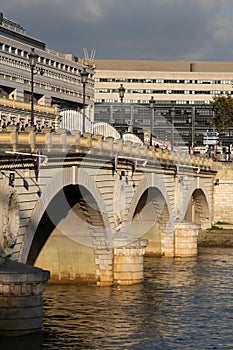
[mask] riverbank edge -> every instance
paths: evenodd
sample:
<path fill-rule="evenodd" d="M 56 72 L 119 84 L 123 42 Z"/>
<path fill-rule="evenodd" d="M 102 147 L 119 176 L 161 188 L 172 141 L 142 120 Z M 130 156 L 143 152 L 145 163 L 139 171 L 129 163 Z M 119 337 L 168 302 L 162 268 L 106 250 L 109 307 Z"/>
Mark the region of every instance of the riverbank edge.
<path fill-rule="evenodd" d="M 197 243 L 198 247 L 212 247 L 233 248 L 233 229 L 220 229 L 214 230 L 210 229 L 212 230 L 201 230 L 198 235 L 198 238 Z"/>

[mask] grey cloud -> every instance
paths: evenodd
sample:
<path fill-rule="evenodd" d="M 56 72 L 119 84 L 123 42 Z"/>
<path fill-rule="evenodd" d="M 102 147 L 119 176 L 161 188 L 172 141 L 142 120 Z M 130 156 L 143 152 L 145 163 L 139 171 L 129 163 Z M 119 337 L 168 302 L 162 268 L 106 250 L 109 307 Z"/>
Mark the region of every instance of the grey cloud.
<path fill-rule="evenodd" d="M 232 60 L 233 39 L 231 34 L 232 30 L 232 24 L 233 4 L 232 0 L 221 0 L 221 7 L 218 0 L 147 0 L 143 1 L 135 0 L 65 0 L 3 0 L 1 10 L 6 17 L 14 19 L 24 26 L 28 34 L 45 41 L 48 47 L 63 52 L 71 52 L 77 55 L 82 55 L 82 48 L 86 47 L 90 50 L 95 47 L 97 53 L 96 58 L 108 58 L 179 60 Z"/>

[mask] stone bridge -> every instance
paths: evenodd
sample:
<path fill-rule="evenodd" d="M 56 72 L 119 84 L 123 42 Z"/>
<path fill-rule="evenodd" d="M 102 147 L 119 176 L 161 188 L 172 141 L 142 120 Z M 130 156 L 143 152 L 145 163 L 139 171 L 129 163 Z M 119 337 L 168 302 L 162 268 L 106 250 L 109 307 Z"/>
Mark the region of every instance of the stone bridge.
<path fill-rule="evenodd" d="M 0 160 L 1 232 L 0 236 L 1 242 L 0 246 L 2 259 L 9 257 L 14 261 L 36 266 L 50 271 L 50 282 L 94 283 L 98 285 L 125 284 L 137 283 L 143 281 L 143 254 L 168 257 L 197 255 L 197 236 L 200 228 L 210 228 L 214 219 L 214 192 L 217 172 L 210 159 L 191 156 L 186 153 L 169 152 L 158 148 L 98 135 L 71 133 L 61 130 L 54 132 L 45 128 L 40 133 L 29 127 L 20 132 L 13 126 L 0 132 L 1 156 Z"/>

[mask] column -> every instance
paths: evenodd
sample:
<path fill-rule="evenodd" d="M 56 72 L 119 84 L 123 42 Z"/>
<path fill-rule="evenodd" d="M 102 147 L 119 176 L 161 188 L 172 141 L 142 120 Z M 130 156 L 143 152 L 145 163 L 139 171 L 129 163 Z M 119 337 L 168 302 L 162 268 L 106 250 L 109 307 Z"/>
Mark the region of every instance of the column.
<path fill-rule="evenodd" d="M 49 278 L 49 272 L 24 264 L 12 261 L 8 259 L 0 266 L 0 336 L 17 336 L 39 331 L 43 328 L 43 297 L 42 295 L 45 285 Z"/>
<path fill-rule="evenodd" d="M 133 284 L 140 283 L 144 280 L 144 275 L 143 271 L 144 269 L 144 265 L 143 258 L 148 241 L 146 240 L 140 239 L 130 243 L 125 246 L 119 245 L 113 249 L 114 258 L 113 263 L 113 279 L 114 283 L 122 285 L 128 285 Z"/>
<path fill-rule="evenodd" d="M 175 229 L 175 256 L 179 257 L 183 257 L 196 256 L 197 254 L 197 241 L 198 233 L 200 229 L 200 225 L 190 222 L 186 221 L 188 222 L 182 222 L 177 225 Z"/>

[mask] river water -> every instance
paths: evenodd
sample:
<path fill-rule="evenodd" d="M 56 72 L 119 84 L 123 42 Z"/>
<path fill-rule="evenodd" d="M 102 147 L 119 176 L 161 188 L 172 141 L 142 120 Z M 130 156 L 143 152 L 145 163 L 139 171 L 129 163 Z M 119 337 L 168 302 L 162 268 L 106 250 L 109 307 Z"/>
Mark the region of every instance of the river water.
<path fill-rule="evenodd" d="M 5 339 L 0 348 L 9 350 L 10 348 L 27 350 L 40 349 L 136 349 L 186 350 L 233 349 L 233 253 L 232 249 L 201 248 L 197 257 L 185 259 L 145 258 L 145 280 L 142 284 L 130 286 L 117 286 L 105 287 L 70 285 L 47 285 L 44 295 L 44 330 L 42 334 L 12 339 Z"/>

